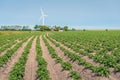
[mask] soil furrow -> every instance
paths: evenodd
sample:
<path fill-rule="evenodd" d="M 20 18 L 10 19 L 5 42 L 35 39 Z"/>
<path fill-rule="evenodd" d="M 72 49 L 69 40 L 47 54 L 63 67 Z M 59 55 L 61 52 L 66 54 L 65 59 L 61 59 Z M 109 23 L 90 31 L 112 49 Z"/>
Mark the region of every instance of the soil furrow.
<path fill-rule="evenodd" d="M 119 80 L 120 78 L 120 72 L 115 73 L 114 69 L 112 68 L 110 68 L 110 74 L 112 75 L 108 76 L 112 79 L 110 80 L 116 80 L 116 78 Z"/>
<path fill-rule="evenodd" d="M 24 80 L 36 80 L 36 73 L 37 67 L 36 54 L 37 56 L 36 49 L 36 42 L 37 36 L 33 41 L 30 51 L 29 55 L 28 56 L 27 62 L 25 66 L 25 71 Z"/>
<path fill-rule="evenodd" d="M 19 49 L 18 47 L 18 50 L 12 55 L 11 59 L 8 59 L 10 60 L 6 63 L 8 64 L 6 64 L 1 68 L 0 69 L 0 80 L 8 80 L 9 74 L 12 69 L 12 68 L 16 62 L 17 62 L 24 50 L 24 49 L 28 43 L 32 38 L 33 37 L 29 38 L 26 42 L 25 41 Z"/>
<path fill-rule="evenodd" d="M 48 71 L 49 69 L 51 79 L 54 80 L 71 80 L 71 78 L 68 78 L 68 73 L 70 72 L 66 71 L 62 71 L 62 68 L 60 64 L 58 63 L 56 64 L 55 60 L 51 58 L 51 57 L 47 48 L 45 45 L 44 41 L 42 39 L 41 37 L 40 41 L 41 39 L 40 44 L 41 42 L 41 47 L 43 54 L 43 59 L 44 57 L 48 64 L 47 67 Z"/>

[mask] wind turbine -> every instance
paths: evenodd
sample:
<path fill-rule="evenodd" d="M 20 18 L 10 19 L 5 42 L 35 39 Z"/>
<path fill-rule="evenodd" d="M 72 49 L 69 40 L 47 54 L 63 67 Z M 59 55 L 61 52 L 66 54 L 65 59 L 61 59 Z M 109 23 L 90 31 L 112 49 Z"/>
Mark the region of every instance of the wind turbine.
<path fill-rule="evenodd" d="M 45 15 L 44 13 L 41 7 L 41 15 L 40 19 L 42 19 L 42 24 L 43 26 L 45 22 L 43 21 L 45 21 L 45 17 L 47 17 L 46 13 Z"/>

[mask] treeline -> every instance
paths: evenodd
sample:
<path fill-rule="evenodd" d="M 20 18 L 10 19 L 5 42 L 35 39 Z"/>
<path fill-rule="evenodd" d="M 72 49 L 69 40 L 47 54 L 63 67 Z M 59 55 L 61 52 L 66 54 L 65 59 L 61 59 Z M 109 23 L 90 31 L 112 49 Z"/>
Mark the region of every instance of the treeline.
<path fill-rule="evenodd" d="M 39 31 L 68 31 L 73 30 L 74 31 L 76 29 L 72 28 L 74 29 L 69 29 L 69 27 L 67 26 L 62 27 L 60 26 L 51 26 L 39 25 L 35 25 L 34 28 L 34 30 Z M 28 26 L 12 25 L 14 26 L 0 26 L 0 30 L 5 31 L 5 30 L 16 31 L 31 31 L 32 29 Z"/>
<path fill-rule="evenodd" d="M 4 30 L 2 31 L 7 30 L 12 30 L 10 31 L 18 30 L 22 31 L 20 30 L 25 31 L 30 31 L 31 30 L 29 26 L 24 26 L 15 25 L 11 26 L 2 26 L 1 25 L 0 30 Z"/>
<path fill-rule="evenodd" d="M 62 26 L 49 26 L 39 25 L 35 25 L 34 29 L 40 31 L 69 31 L 70 30 L 68 26 L 60 27 Z M 76 30 L 74 28 L 71 30 Z"/>

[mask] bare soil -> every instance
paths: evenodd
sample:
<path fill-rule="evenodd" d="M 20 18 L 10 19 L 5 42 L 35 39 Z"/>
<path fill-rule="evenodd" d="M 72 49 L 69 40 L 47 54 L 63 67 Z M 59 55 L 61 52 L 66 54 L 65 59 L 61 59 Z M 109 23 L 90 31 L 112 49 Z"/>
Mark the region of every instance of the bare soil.
<path fill-rule="evenodd" d="M 0 69 L 0 80 L 8 80 L 9 74 L 12 69 L 13 68 L 15 63 L 17 62 L 24 50 L 24 49 L 28 43 L 31 39 L 33 37 L 29 38 L 26 42 L 25 41 L 19 49 L 18 47 L 18 50 L 12 55 L 11 59 L 8 59 L 10 60 L 6 63 L 8 64 L 6 64 L 1 68 Z"/>
<path fill-rule="evenodd" d="M 114 69 L 112 68 L 110 68 L 110 74 L 112 75 L 108 76 L 112 79 L 110 80 L 120 80 L 120 72 L 115 73 Z"/>
<path fill-rule="evenodd" d="M 48 71 L 49 69 L 51 79 L 54 80 L 72 80 L 72 79 L 68 77 L 68 73 L 70 72 L 66 71 L 62 71 L 62 68 L 60 64 L 58 63 L 56 64 L 55 60 L 51 58 L 51 57 L 47 48 L 45 45 L 44 41 L 41 39 L 43 38 L 39 39 L 42 40 L 40 42 L 43 54 L 43 59 L 44 57 L 48 64 L 47 67 Z"/>
<path fill-rule="evenodd" d="M 30 52 L 28 56 L 27 62 L 25 67 L 25 71 L 24 80 L 36 80 L 36 76 L 37 64 L 38 66 L 36 59 L 36 54 L 37 56 L 36 49 L 36 42 L 37 36 L 33 41 L 30 51 Z"/>

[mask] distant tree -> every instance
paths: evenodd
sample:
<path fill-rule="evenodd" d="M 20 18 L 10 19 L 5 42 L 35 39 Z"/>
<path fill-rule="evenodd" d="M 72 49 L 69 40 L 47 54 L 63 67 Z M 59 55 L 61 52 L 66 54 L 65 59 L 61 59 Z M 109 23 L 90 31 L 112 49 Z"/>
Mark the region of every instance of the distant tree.
<path fill-rule="evenodd" d="M 60 26 L 55 26 L 55 30 L 58 31 L 60 30 Z"/>
<path fill-rule="evenodd" d="M 83 31 L 86 31 L 86 29 L 83 29 Z"/>
<path fill-rule="evenodd" d="M 1 29 L 4 30 L 21 30 L 22 28 L 23 27 L 18 25 L 15 25 L 11 26 L 1 26 Z"/>
<path fill-rule="evenodd" d="M 30 31 L 32 30 L 28 27 L 30 26 L 23 26 L 22 30 L 25 31 Z"/>
<path fill-rule="evenodd" d="M 48 26 L 42 25 L 40 25 L 40 30 L 43 31 L 50 31 L 51 30 Z"/>
<path fill-rule="evenodd" d="M 64 31 L 68 31 L 68 26 L 64 26 Z"/>
<path fill-rule="evenodd" d="M 50 31 L 51 30 L 49 26 L 45 26 L 45 31 Z"/>
<path fill-rule="evenodd" d="M 40 30 L 40 26 L 39 25 L 35 25 L 34 28 L 36 30 Z"/>
<path fill-rule="evenodd" d="M 75 31 L 77 29 L 73 28 L 72 27 L 72 31 Z"/>
<path fill-rule="evenodd" d="M 108 29 L 105 29 L 105 31 L 108 31 Z"/>
<path fill-rule="evenodd" d="M 40 30 L 43 31 L 45 30 L 45 26 L 41 25 L 40 26 Z"/>

